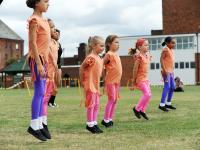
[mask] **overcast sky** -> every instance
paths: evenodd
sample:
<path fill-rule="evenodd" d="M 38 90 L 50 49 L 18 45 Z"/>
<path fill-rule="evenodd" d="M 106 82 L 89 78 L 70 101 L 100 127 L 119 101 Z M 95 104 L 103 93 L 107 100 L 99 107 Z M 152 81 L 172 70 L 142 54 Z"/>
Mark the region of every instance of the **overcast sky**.
<path fill-rule="evenodd" d="M 162 0 L 50 0 L 50 6 L 45 16 L 54 20 L 56 27 L 61 30 L 61 43 L 65 50 L 64 56 L 72 56 L 77 53 L 77 48 L 80 42 L 86 42 L 89 36 L 95 35 L 99 35 L 105 38 L 108 34 L 116 34 L 120 36 L 141 35 L 146 35 L 150 34 L 151 29 L 162 29 Z M 19 35 L 25 40 L 25 53 L 28 53 L 27 46 L 27 19 L 32 13 L 32 9 L 28 8 L 25 4 L 26 0 L 4 0 L 0 7 L 0 18 Z"/>

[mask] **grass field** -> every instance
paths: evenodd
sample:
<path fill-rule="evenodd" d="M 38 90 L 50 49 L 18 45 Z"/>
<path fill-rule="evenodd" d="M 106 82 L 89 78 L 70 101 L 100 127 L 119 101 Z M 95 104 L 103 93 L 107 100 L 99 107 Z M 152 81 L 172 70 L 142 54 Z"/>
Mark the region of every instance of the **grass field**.
<path fill-rule="evenodd" d="M 153 97 L 147 112 L 150 118 L 149 122 L 143 119 L 139 120 L 133 116 L 132 108 L 137 102 L 140 95 L 140 91 L 130 91 L 125 88 L 121 88 L 121 100 L 119 101 L 115 119 L 115 124 L 113 128 L 105 129 L 104 127 L 100 126 L 104 131 L 104 133 L 99 135 L 93 135 L 85 130 L 85 111 L 83 107 L 79 107 L 81 97 L 80 96 L 77 88 L 61 88 L 57 97 L 58 108 L 49 108 L 49 118 L 48 120 L 49 126 L 53 139 L 46 142 L 40 142 L 31 136 L 26 131 L 29 125 L 31 97 L 28 95 L 27 90 L 0 90 L 0 150 L 200 150 L 200 87 L 196 86 L 185 87 L 185 93 L 175 93 L 174 98 L 174 102 L 178 109 L 175 111 L 171 111 L 167 114 L 157 109 L 162 89 L 159 87 L 152 88 Z M 101 108 L 99 116 L 99 122 L 101 121 L 103 114 L 103 108 L 106 102 L 106 96 L 101 97 Z"/>

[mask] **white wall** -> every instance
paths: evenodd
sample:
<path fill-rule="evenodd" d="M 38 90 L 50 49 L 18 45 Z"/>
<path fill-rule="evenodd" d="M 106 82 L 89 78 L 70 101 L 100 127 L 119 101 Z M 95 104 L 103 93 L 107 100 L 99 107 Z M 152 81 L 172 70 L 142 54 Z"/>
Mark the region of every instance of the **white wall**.
<path fill-rule="evenodd" d="M 180 69 L 180 62 L 194 62 L 195 60 L 195 53 L 197 52 L 197 48 L 196 45 L 197 41 L 196 34 L 186 34 L 182 35 L 172 35 L 177 37 L 186 36 L 194 36 L 194 49 L 176 50 L 174 51 L 175 55 L 175 62 L 178 62 L 179 64 L 179 68 L 174 70 L 175 77 L 178 76 L 179 76 L 185 85 L 191 85 L 195 84 L 195 69 L 188 68 Z M 163 36 L 136 36 L 124 37 L 120 37 L 119 42 L 120 40 L 120 44 L 119 55 L 122 56 L 127 56 L 128 54 L 128 49 L 132 47 L 135 47 L 135 43 L 137 39 L 142 37 L 145 38 L 165 37 L 169 35 L 165 35 Z M 153 70 L 149 69 L 149 80 L 150 80 L 152 85 L 159 85 L 163 84 L 161 75 L 160 70 L 161 69 L 155 69 Z M 160 58 L 161 50 L 154 50 L 150 52 L 153 57 L 152 60 L 152 63 L 158 63 L 160 62 Z M 200 47 L 200 33 L 199 35 L 199 49 Z"/>

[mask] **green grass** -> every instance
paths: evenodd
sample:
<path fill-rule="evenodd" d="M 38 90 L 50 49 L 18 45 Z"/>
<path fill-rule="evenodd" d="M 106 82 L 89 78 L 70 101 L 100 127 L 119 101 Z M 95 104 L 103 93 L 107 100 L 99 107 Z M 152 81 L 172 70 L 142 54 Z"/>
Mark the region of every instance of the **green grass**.
<path fill-rule="evenodd" d="M 77 88 L 61 88 L 57 97 L 57 102 L 60 106 L 54 109 L 50 108 L 48 122 L 53 139 L 46 142 L 40 142 L 31 136 L 26 132 L 28 125 L 29 127 L 31 98 L 28 94 L 27 90 L 0 90 L 0 150 L 80 150 L 149 150 L 200 150 L 200 87 L 196 86 L 187 86 L 184 93 L 175 93 L 173 100 L 178 109 L 175 111 L 171 111 L 168 113 L 164 113 L 157 109 L 162 90 L 161 86 L 152 88 L 153 96 L 147 112 L 150 118 L 149 122 L 143 119 L 139 120 L 133 116 L 132 108 L 137 102 L 140 95 L 140 91 L 130 91 L 125 88 L 121 88 L 121 99 L 118 103 L 116 114 L 114 127 L 109 129 L 100 126 L 104 131 L 104 133 L 99 135 L 92 135 L 85 130 L 85 111 L 84 107 L 79 107 L 81 96 L 80 96 Z M 103 114 L 103 109 L 106 102 L 106 95 L 101 98 L 101 107 L 99 117 L 99 122 L 101 121 Z"/>

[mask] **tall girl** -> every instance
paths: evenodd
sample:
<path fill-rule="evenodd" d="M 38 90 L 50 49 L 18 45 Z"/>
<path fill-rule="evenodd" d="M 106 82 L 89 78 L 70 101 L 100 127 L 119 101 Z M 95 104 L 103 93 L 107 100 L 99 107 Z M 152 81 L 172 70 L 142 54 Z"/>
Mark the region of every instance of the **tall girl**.
<path fill-rule="evenodd" d="M 175 40 L 171 37 L 166 37 L 163 43 L 162 42 L 162 46 L 164 46 L 163 50 L 161 54 L 161 58 L 160 58 L 162 70 L 161 71 L 164 82 L 164 86 L 160 103 L 159 108 L 160 109 L 163 111 L 167 112 L 170 109 L 176 109 L 171 103 L 172 98 L 175 87 L 174 78 L 174 52 L 173 50 L 175 46 Z M 166 100 L 167 97 L 167 102 Z"/>
<path fill-rule="evenodd" d="M 29 54 L 28 52 L 30 71 L 31 69 L 31 75 L 34 82 L 34 95 L 32 101 L 32 105 L 31 109 L 32 113 L 32 118 L 30 124 L 30 126 L 27 131 L 32 135 L 38 139 L 44 141 L 48 139 L 42 134 L 41 130 L 43 129 L 42 120 L 43 94 L 44 96 L 46 78 L 47 74 L 46 73 L 46 69 L 48 61 L 49 49 L 49 45 L 51 40 L 50 29 L 49 25 L 47 21 L 48 20 L 43 17 L 43 13 L 47 11 L 49 5 L 49 1 L 47 0 L 27 0 L 26 3 L 29 8 L 33 8 L 33 13 L 31 17 L 30 17 L 28 21 L 29 35 Z"/>
<path fill-rule="evenodd" d="M 119 48 L 119 41 L 117 36 L 115 35 L 109 35 L 106 39 L 105 44 L 106 48 L 106 52 L 103 62 L 105 66 L 106 73 L 105 74 L 105 86 L 108 99 L 107 103 L 105 107 L 105 111 L 104 118 L 101 123 L 106 127 L 114 126 L 113 125 L 113 116 L 115 112 L 117 100 L 119 99 L 119 94 L 120 84 L 122 73 L 122 67 L 120 58 L 118 54 L 117 55 L 117 51 Z"/>
<path fill-rule="evenodd" d="M 87 116 L 87 123 L 86 129 L 92 133 L 102 133 L 103 131 L 98 127 L 97 122 L 97 118 L 99 109 L 100 97 L 100 78 L 102 74 L 103 66 L 103 62 L 99 55 L 104 49 L 104 41 L 101 37 L 97 36 L 95 36 L 89 38 L 88 43 L 89 53 L 81 65 L 80 70 L 80 79 L 83 86 L 85 95 L 86 97 L 85 104 Z"/>
<path fill-rule="evenodd" d="M 141 117 L 141 116 L 147 120 L 149 119 L 147 115 L 146 114 L 146 110 L 150 100 L 151 96 L 150 81 L 149 83 L 148 76 L 148 72 L 150 60 L 150 56 L 148 53 L 149 48 L 148 43 L 148 41 L 142 38 L 140 39 L 138 39 L 136 43 L 136 48 L 131 50 L 130 54 L 132 54 L 134 58 L 133 77 L 133 85 L 135 85 L 138 89 L 142 91 L 143 94 L 140 99 L 136 106 L 133 109 L 133 111 L 136 117 L 140 119 Z"/>
<path fill-rule="evenodd" d="M 48 67 L 47 71 L 48 75 L 46 82 L 45 93 L 43 101 L 43 106 L 42 121 L 44 129 L 40 131 L 49 139 L 51 139 L 51 136 L 49 132 L 47 124 L 48 102 L 55 87 L 55 83 L 54 80 L 55 74 L 58 68 L 57 66 L 58 50 L 59 45 L 58 44 L 54 39 L 56 36 L 55 26 L 52 20 L 50 19 L 48 19 L 48 21 L 51 31 L 51 38 L 50 47 L 50 51 L 48 59 Z"/>

